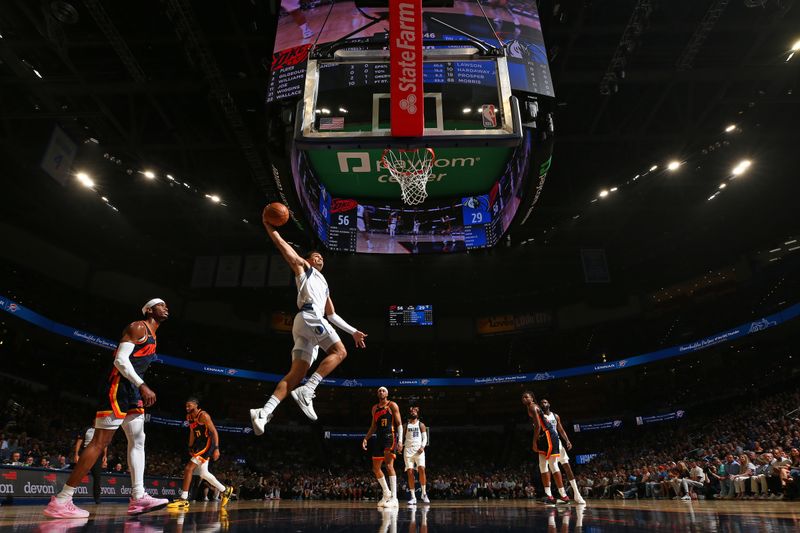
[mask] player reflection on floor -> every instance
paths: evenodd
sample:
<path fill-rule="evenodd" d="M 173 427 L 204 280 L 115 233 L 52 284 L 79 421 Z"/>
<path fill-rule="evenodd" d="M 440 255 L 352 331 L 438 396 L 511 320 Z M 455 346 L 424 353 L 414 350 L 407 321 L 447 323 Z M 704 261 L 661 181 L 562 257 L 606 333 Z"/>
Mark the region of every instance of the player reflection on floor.
<path fill-rule="evenodd" d="M 449 236 L 441 235 L 427 235 L 423 233 L 415 236 L 411 234 L 401 234 L 394 236 L 371 232 L 358 234 L 357 245 L 357 252 L 392 254 L 444 253 L 466 251 L 463 233 L 456 231 Z"/>

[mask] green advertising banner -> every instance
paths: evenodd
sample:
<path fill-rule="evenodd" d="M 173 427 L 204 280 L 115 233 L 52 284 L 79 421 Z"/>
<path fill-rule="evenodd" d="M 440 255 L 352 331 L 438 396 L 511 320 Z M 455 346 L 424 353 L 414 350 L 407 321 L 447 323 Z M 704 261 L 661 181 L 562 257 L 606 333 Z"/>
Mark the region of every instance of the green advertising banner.
<path fill-rule="evenodd" d="M 400 187 L 381 164 L 382 149 L 319 149 L 305 152 L 317 177 L 332 196 L 342 198 L 380 198 L 394 200 L 400 198 Z M 468 148 L 435 148 L 436 156 L 432 175 L 427 184 L 428 197 L 434 198 L 468 196 L 487 193 L 504 171 L 512 154 L 512 149 L 507 147 L 472 147 Z"/>

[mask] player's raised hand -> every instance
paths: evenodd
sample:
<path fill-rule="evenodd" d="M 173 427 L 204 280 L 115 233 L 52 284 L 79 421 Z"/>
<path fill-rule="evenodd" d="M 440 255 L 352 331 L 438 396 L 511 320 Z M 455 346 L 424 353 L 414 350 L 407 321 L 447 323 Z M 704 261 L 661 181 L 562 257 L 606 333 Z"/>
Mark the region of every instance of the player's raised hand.
<path fill-rule="evenodd" d="M 365 339 L 368 335 L 367 334 L 360 331 L 357 331 L 352 334 L 356 347 L 359 348 L 365 348 Z"/>
<path fill-rule="evenodd" d="M 365 452 L 367 449 L 367 440 L 365 437 L 362 441 L 362 448 Z"/>
<path fill-rule="evenodd" d="M 219 460 L 220 454 L 220 453 L 219 449 L 215 449 L 212 455 L 214 461 L 215 461 Z"/>

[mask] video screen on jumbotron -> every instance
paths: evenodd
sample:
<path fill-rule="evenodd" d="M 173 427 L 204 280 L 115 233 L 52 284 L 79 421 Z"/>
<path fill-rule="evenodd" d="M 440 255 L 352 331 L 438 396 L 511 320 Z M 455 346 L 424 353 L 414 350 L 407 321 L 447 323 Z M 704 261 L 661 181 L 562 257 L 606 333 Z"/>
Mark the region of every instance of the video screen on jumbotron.
<path fill-rule="evenodd" d="M 508 0 L 504 3 L 493 0 L 480 0 L 489 22 L 475 1 L 455 0 L 452 8 L 425 8 L 424 12 L 493 46 L 499 46 L 495 33 L 505 44 L 508 60 L 509 75 L 512 89 L 547 96 L 554 96 L 536 2 L 529 0 Z M 336 41 L 370 22 L 369 16 L 386 11 L 386 8 L 363 8 L 359 10 L 352 1 L 335 2 L 331 11 L 331 0 L 282 0 L 271 69 L 272 73 L 266 97 L 267 102 L 301 97 L 304 88 L 308 50 L 318 38 L 318 45 Z M 388 65 L 352 66 L 347 70 L 357 74 L 341 80 L 343 87 L 377 86 L 389 84 L 388 69 Z M 423 23 L 424 39 L 458 40 L 464 38 L 443 25 L 428 20 Z M 376 25 L 348 37 L 355 47 L 360 43 L 383 39 L 389 22 Z M 481 73 L 462 65 L 467 71 L 461 73 L 457 63 L 451 77 L 456 82 L 493 85 L 494 81 L 472 79 Z M 435 65 L 430 65 L 424 73 L 425 83 L 435 82 Z"/>
<path fill-rule="evenodd" d="M 525 132 L 523 142 L 514 149 L 499 172 L 500 177 L 492 182 L 475 181 L 475 188 L 468 194 L 452 197 L 428 198 L 422 205 L 406 206 L 398 197 L 399 186 L 392 182 L 384 168 L 371 187 L 361 185 L 369 197 L 353 199 L 346 188 L 330 191 L 319 178 L 317 168 L 331 168 L 336 162 L 314 162 L 313 157 L 329 155 L 327 151 L 292 151 L 291 158 L 295 189 L 300 202 L 319 240 L 329 249 L 337 251 L 382 254 L 416 254 L 457 252 L 494 246 L 509 227 L 519 206 L 523 192 L 523 179 L 530 160 L 531 132 Z M 439 159 L 439 164 L 467 166 L 481 164 L 468 157 Z M 377 169 L 381 151 L 367 150 L 363 153 L 370 165 Z M 428 182 L 428 188 L 435 190 L 436 184 Z M 353 179 L 334 182 L 332 186 L 339 182 L 350 183 Z M 385 194 L 381 187 L 387 187 Z"/>
<path fill-rule="evenodd" d="M 391 305 L 389 308 L 389 326 L 433 326 L 433 306 L 430 304 L 423 305 Z"/>

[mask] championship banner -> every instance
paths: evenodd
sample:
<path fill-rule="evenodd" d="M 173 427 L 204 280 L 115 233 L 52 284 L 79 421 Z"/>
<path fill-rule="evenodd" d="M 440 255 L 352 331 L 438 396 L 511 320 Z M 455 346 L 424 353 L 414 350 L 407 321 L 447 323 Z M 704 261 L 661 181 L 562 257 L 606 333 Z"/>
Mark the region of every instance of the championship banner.
<path fill-rule="evenodd" d="M 677 420 L 683 418 L 685 415 L 685 411 L 681 410 L 677 411 L 658 415 L 646 416 L 636 416 L 636 424 L 640 426 L 647 424 L 657 423 L 667 421 Z"/>
<path fill-rule="evenodd" d="M 622 420 L 612 420 L 610 421 L 599 422 L 593 423 L 573 424 L 573 428 L 575 433 L 582 432 L 595 431 L 599 430 L 616 429 L 621 429 L 623 424 Z"/>
<path fill-rule="evenodd" d="M 702 350 L 715 345 L 741 338 L 781 325 L 800 316 L 800 302 L 778 312 L 702 339 L 615 361 L 554 370 L 501 376 L 450 378 L 357 378 L 324 378 L 323 383 L 330 386 L 353 387 L 427 387 L 450 386 L 477 386 L 546 381 L 616 371 L 677 357 Z M 22 320 L 64 337 L 110 350 L 116 350 L 116 342 L 51 320 L 7 298 L 0 297 L 0 309 Z M 284 375 L 212 365 L 157 353 L 155 361 L 175 367 L 210 374 L 269 382 L 279 382 Z"/>
<path fill-rule="evenodd" d="M 5 504 L 29 500 L 39 500 L 46 501 L 60 490 L 71 474 L 71 470 L 58 470 L 35 468 L 25 468 L 2 465 L 0 469 L 0 499 Z M 130 474 L 101 474 L 101 498 L 129 498 L 131 494 L 131 483 Z M 145 476 L 145 491 L 153 497 L 174 499 L 178 494 L 181 483 L 181 478 L 173 478 Z M 87 474 L 76 488 L 74 497 L 77 501 L 83 498 L 92 499 L 91 477 Z"/>
<path fill-rule="evenodd" d="M 391 135 L 398 137 L 418 137 L 423 135 L 424 125 L 423 58 L 422 0 L 390 0 L 390 38 L 391 110 Z"/>

